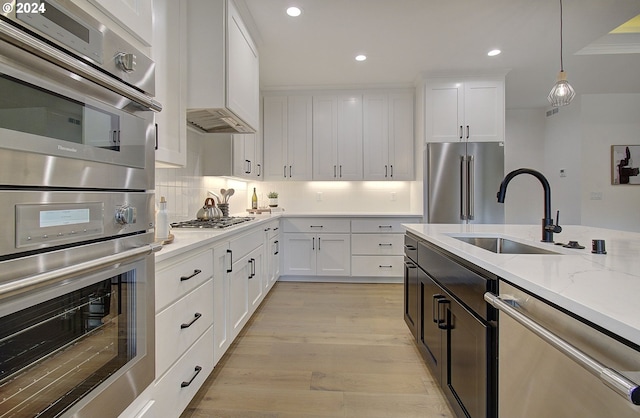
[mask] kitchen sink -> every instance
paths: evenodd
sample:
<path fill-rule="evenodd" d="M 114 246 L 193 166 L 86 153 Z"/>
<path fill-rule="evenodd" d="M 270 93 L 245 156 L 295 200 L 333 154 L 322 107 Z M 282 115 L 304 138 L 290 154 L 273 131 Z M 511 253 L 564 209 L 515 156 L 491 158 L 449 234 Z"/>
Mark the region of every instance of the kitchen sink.
<path fill-rule="evenodd" d="M 561 253 L 556 252 L 525 244 L 511 240 L 506 238 L 496 237 L 466 236 L 453 236 L 451 237 L 483 249 L 489 251 L 500 254 L 541 254 L 560 255 Z"/>

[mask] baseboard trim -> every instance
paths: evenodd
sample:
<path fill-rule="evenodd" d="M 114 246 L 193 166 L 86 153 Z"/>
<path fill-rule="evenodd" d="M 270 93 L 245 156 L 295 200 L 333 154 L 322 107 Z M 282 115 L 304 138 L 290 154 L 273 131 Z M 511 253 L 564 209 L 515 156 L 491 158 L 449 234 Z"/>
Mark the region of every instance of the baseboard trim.
<path fill-rule="evenodd" d="M 364 277 L 344 276 L 280 276 L 278 280 L 280 281 L 303 282 L 319 282 L 342 283 L 403 283 L 403 277 L 372 277 L 368 276 Z"/>

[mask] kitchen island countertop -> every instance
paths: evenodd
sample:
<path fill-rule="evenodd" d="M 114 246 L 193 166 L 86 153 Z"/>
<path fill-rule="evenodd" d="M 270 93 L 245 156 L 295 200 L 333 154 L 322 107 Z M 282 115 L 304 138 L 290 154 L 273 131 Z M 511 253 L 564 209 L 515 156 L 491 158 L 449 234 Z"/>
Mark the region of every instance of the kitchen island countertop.
<path fill-rule="evenodd" d="M 563 226 L 563 233 L 553 235 L 556 242 L 578 241 L 585 249 L 571 249 L 549 243 L 541 243 L 541 225 L 502 225 L 404 224 L 407 231 L 508 281 L 562 308 L 636 344 L 640 345 L 640 233 L 636 233 L 581 226 Z M 503 237 L 559 253 L 555 255 L 517 254 L 497 254 L 458 240 L 454 236 L 475 236 Z M 607 254 L 591 254 L 592 239 L 605 239 Z"/>

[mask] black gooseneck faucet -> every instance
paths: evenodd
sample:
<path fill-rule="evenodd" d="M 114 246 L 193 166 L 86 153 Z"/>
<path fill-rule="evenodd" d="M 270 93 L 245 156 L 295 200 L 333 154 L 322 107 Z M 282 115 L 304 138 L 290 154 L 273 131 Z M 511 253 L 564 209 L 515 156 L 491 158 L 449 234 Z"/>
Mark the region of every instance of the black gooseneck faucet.
<path fill-rule="evenodd" d="M 542 242 L 553 242 L 553 233 L 560 233 L 563 229 L 558 225 L 559 221 L 559 211 L 557 212 L 556 225 L 554 225 L 551 215 L 551 191 L 549 183 L 543 174 L 535 170 L 526 168 L 522 168 L 513 171 L 507 174 L 501 183 L 497 195 L 498 203 L 504 203 L 507 186 L 512 179 L 518 175 L 523 174 L 530 174 L 537 178 L 541 183 L 544 190 L 544 217 L 542 220 Z"/>

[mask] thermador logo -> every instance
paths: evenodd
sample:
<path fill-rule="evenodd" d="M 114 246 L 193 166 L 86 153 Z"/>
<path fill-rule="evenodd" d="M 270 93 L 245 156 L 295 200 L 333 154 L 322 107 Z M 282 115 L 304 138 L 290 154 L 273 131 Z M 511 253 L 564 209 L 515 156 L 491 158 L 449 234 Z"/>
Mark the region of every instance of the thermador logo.
<path fill-rule="evenodd" d="M 58 150 L 60 150 L 64 151 L 77 153 L 77 149 L 75 148 L 66 147 L 59 145 L 57 145 Z"/>

